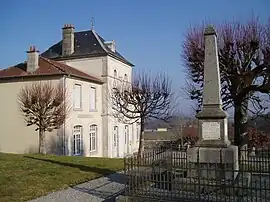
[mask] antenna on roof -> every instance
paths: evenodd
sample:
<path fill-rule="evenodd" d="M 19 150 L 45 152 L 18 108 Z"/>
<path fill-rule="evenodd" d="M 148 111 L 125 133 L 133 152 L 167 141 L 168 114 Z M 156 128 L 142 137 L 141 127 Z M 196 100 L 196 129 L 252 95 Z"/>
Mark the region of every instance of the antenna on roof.
<path fill-rule="evenodd" d="M 91 20 L 91 30 L 94 30 L 94 17 L 92 17 Z"/>

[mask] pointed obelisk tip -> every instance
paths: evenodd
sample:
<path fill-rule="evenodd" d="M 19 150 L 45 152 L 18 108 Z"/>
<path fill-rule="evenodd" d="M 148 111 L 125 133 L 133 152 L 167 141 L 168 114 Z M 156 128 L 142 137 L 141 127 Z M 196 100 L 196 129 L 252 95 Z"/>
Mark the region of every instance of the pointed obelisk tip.
<path fill-rule="evenodd" d="M 215 29 L 212 25 L 208 25 L 205 30 L 204 35 L 217 35 Z"/>

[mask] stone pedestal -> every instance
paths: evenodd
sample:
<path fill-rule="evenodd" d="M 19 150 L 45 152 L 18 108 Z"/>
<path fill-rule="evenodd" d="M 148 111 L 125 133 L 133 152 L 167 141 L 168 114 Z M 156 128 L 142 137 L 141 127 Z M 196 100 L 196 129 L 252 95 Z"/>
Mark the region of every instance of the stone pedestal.
<path fill-rule="evenodd" d="M 238 173 L 237 170 L 239 169 L 238 158 L 238 146 L 230 146 L 226 148 L 198 147 L 188 148 L 187 153 L 187 159 L 190 164 L 190 168 L 188 168 L 188 177 L 193 178 L 207 179 L 209 180 L 211 179 L 219 181 L 222 180 L 235 180 Z"/>
<path fill-rule="evenodd" d="M 207 147 L 222 148 L 220 147 L 226 148 L 230 146 L 231 144 L 229 140 L 228 139 L 228 127 L 227 114 L 226 112 L 222 110 L 220 105 L 214 105 L 212 106 L 204 106 L 202 110 L 196 116 L 197 119 L 198 117 L 198 131 L 199 139 L 196 143 L 197 148 L 198 147 Z"/>

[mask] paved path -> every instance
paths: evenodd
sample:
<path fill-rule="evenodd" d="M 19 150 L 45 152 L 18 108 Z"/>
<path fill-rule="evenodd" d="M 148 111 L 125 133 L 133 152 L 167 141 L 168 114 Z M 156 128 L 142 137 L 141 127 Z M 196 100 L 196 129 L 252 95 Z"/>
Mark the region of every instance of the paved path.
<path fill-rule="evenodd" d="M 125 178 L 123 172 L 118 172 L 120 173 L 115 173 L 110 175 L 106 177 L 102 177 L 88 182 L 71 187 L 67 189 L 51 193 L 46 196 L 41 197 L 28 202 L 103 202 L 101 201 L 108 202 L 114 202 L 116 196 L 120 195 L 124 191 L 125 183 Z"/>

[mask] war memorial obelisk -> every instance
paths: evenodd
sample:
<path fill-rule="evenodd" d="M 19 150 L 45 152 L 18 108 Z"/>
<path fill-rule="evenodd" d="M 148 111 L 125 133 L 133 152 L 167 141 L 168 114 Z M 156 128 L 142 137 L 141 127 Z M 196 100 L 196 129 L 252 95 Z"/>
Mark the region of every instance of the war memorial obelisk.
<path fill-rule="evenodd" d="M 217 42 L 217 35 L 215 30 L 212 26 L 208 26 L 205 30 L 204 35 L 205 46 L 204 71 L 203 100 L 202 110 L 196 115 L 198 122 L 198 132 L 199 138 L 194 147 L 188 148 L 187 155 L 189 163 L 191 163 L 193 169 L 190 170 L 189 177 L 206 177 L 208 178 L 212 176 L 221 179 L 235 179 L 237 172 L 233 172 L 233 170 L 238 170 L 238 147 L 232 145 L 228 139 L 227 113 L 222 108 L 220 75 Z M 216 170 L 210 168 L 215 166 Z"/>

